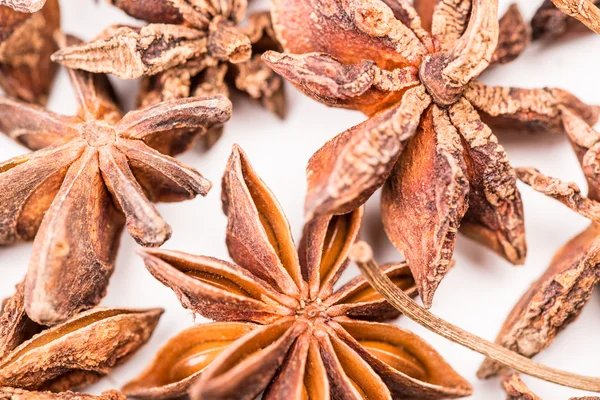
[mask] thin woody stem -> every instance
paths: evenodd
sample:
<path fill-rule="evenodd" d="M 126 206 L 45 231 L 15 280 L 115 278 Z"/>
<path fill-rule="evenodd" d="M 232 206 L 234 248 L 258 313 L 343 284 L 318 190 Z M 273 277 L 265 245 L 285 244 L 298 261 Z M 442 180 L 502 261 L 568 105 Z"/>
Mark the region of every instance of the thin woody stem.
<path fill-rule="evenodd" d="M 385 299 L 397 309 L 412 320 L 441 336 L 486 356 L 506 366 L 528 375 L 561 385 L 578 389 L 595 392 L 600 392 L 600 378 L 590 377 L 575 374 L 545 366 L 498 345 L 488 341 L 449 323 L 426 310 L 417 304 L 406 294 L 392 283 L 380 270 L 373 258 L 373 254 L 369 245 L 364 242 L 357 242 L 351 252 L 350 257 L 358 266 L 369 283 L 382 294 Z"/>

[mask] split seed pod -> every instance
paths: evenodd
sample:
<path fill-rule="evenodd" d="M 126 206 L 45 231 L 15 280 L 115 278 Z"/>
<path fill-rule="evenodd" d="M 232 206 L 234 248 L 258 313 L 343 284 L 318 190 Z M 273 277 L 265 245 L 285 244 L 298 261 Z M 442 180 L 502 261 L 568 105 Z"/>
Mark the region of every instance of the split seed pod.
<path fill-rule="evenodd" d="M 287 219 L 273 194 L 255 172 L 241 149 L 234 147 L 223 180 L 223 207 L 228 218 L 227 245 L 234 264 L 212 258 L 156 249 L 144 250 L 142 254 L 147 268 L 161 282 L 174 290 L 183 306 L 218 322 L 191 328 L 169 342 L 159 353 L 156 360 L 143 375 L 125 387 L 126 393 L 152 398 L 169 397 L 193 382 L 190 393 L 193 399 L 252 399 L 262 393 L 264 399 L 300 399 L 359 398 L 388 399 L 400 397 L 432 399 L 462 397 L 470 394 L 472 388 L 428 344 L 412 333 L 382 322 L 399 314 L 359 276 L 335 292 L 334 285 L 348 264 L 348 253 L 358 234 L 363 212 L 362 207 L 348 214 L 317 218 L 306 225 L 299 251 L 294 244 Z M 413 295 L 417 291 L 406 265 L 387 265 L 383 270 L 396 286 Z M 173 377 L 173 371 L 187 372 Z"/>
<path fill-rule="evenodd" d="M 272 11 L 275 30 L 286 53 L 266 52 L 263 58 L 270 66 L 304 93 L 329 106 L 360 110 L 369 116 L 368 120 L 336 136 L 313 155 L 307 167 L 306 217 L 310 219 L 316 216 L 347 213 L 360 206 L 378 189 L 383 187 L 382 216 L 386 233 L 394 245 L 403 252 L 413 273 L 424 305 L 430 308 L 436 290 L 448 270 L 458 230 L 493 250 L 514 264 L 522 264 L 527 256 L 521 198 L 516 185 L 516 178 L 505 151 L 484 120 L 494 124 L 508 121 L 521 127 L 564 131 L 561 119 L 562 109 L 572 111 L 589 123 L 597 122 L 599 109 L 585 105 L 568 93 L 553 89 L 517 89 L 488 86 L 475 80 L 492 63 L 512 60 L 523 51 L 529 41 L 528 29 L 514 6 L 499 23 L 497 18 L 498 0 L 419 0 L 413 7 L 406 2 L 382 0 L 332 2 L 321 0 L 306 2 L 275 0 Z"/>
<path fill-rule="evenodd" d="M 147 342 L 155 328 L 162 313 L 162 309 L 139 310 L 98 308 L 79 314 L 62 324 L 43 330 L 30 337 L 23 335 L 24 327 L 31 322 L 23 313 L 22 291 L 18 290 L 14 297 L 8 301 L 0 319 L 3 336 L 0 340 L 4 353 L 0 355 L 0 387 L 4 386 L 29 390 L 40 390 L 63 391 L 82 388 L 97 381 L 125 360 Z M 14 319 L 13 315 L 23 315 Z"/>

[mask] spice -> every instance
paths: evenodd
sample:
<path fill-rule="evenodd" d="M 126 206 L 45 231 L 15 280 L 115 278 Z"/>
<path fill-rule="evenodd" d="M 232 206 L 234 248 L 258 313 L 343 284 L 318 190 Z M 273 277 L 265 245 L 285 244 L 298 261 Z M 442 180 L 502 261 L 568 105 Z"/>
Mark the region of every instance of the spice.
<path fill-rule="evenodd" d="M 235 264 L 208 257 L 195 256 L 173 251 L 155 249 L 142 251 L 146 266 L 157 279 L 174 290 L 183 306 L 219 322 L 192 328 L 169 342 L 146 372 L 124 388 L 126 393 L 150 398 L 164 395 L 164 386 L 188 385 L 195 381 L 190 393 L 194 399 L 253 399 L 262 392 L 265 399 L 278 399 L 287 396 L 324 399 L 331 398 L 452 398 L 470 395 L 471 387 L 431 347 L 414 334 L 380 321 L 399 315 L 359 276 L 335 292 L 334 286 L 348 263 L 347 255 L 357 236 L 363 212 L 360 208 L 348 214 L 318 218 L 307 224 L 298 252 L 293 242 L 288 222 L 274 196 L 252 168 L 243 152 L 236 147 L 231 155 L 223 180 L 223 207 L 228 218 L 227 245 Z M 391 265 L 382 270 L 400 288 L 414 295 L 414 283 L 403 266 Z"/>
<path fill-rule="evenodd" d="M 539 39 L 555 39 L 560 37 L 571 31 L 579 29 L 585 25 L 558 9 L 551 0 L 544 0 L 544 1 L 531 20 L 532 31 L 534 40 Z M 596 6 L 600 5 L 600 0 L 593 0 L 593 2 Z"/>
<path fill-rule="evenodd" d="M 126 400 L 125 396 L 119 392 L 114 390 L 107 391 L 99 396 L 95 396 L 86 394 L 71 392 L 70 391 L 57 393 L 49 392 L 35 392 L 11 388 L 4 388 L 0 387 L 0 399 L 15 400 Z"/>
<path fill-rule="evenodd" d="M 125 223 L 130 234 L 140 245 L 159 246 L 170 237 L 171 230 L 150 201 L 181 201 L 208 194 L 211 184 L 196 171 L 149 147 L 178 139 L 167 134 L 173 126 L 201 129 L 221 124 L 229 118 L 232 105 L 222 95 L 210 98 L 190 98 L 160 103 L 154 106 L 122 115 L 114 101 L 113 93 L 105 76 L 69 70 L 80 106 L 77 117 L 68 117 L 55 114 L 44 109 L 5 98 L 0 99 L 0 130 L 32 149 L 42 149 L 30 154 L 19 156 L 0 164 L 0 188 L 4 194 L 0 200 L 0 244 L 10 244 L 18 241 L 35 239 L 25 287 L 26 310 L 32 319 L 42 324 L 55 324 L 82 310 L 96 305 L 104 295 L 113 269 L 121 231 Z"/>
<path fill-rule="evenodd" d="M 600 280 L 600 204 L 581 195 L 580 190 L 575 183 L 564 183 L 556 179 L 545 176 L 533 169 L 519 169 L 517 173 L 520 179 L 537 190 L 560 201 L 577 212 L 593 221 L 587 229 L 568 242 L 555 254 L 547 271 L 532 285 L 515 306 L 507 318 L 495 342 L 528 357 L 532 357 L 548 347 L 554 340 L 557 334 L 578 318 L 583 307 L 589 300 L 595 287 Z M 490 360 L 486 360 L 478 372 L 478 377 L 485 378 L 504 372 L 502 366 Z"/>
<path fill-rule="evenodd" d="M 556 335 L 576 319 L 587 302 L 600 279 L 600 135 L 573 111 L 561 107 L 561 121 L 582 167 L 588 183 L 589 191 L 588 197 L 583 196 L 578 186 L 573 183 L 565 183 L 558 179 L 547 176 L 532 168 L 523 168 L 516 170 L 519 178 L 534 189 L 557 200 L 592 221 L 588 228 L 565 244 L 555 255 L 547 271 L 536 281 L 515 306 L 506 320 L 496 340 L 498 344 L 518 352 L 528 357 L 532 357 L 551 345 Z M 490 360 L 485 360 L 477 375 L 485 378 L 502 372 L 504 368 Z"/>
<path fill-rule="evenodd" d="M 7 94 L 29 102 L 45 104 L 56 70 L 56 64 L 51 62 L 50 57 L 57 48 L 53 38 L 53 33 L 60 28 L 60 14 L 58 0 L 49 0 L 44 8 L 32 14 L 20 12 L 25 3 L 17 1 L 0 2 L 0 86 Z M 32 6 L 31 10 L 36 11 L 42 6 L 44 2 L 30 2 Z M 14 7 L 17 11 L 9 7 Z M 34 8 L 33 3 L 37 4 Z"/>
<path fill-rule="evenodd" d="M 507 394 L 506 400 L 541 400 L 541 398 L 534 394 L 521 379 L 518 374 L 513 373 L 503 377 L 502 381 L 502 385 Z M 571 400 L 596 400 L 600 399 L 599 397 L 585 396 L 587 397 L 575 397 L 569 399 Z"/>
<path fill-rule="evenodd" d="M 364 111 L 371 118 L 332 139 L 311 158 L 307 169 L 308 191 L 306 202 L 306 217 L 347 212 L 361 205 L 382 185 L 382 217 L 387 234 L 396 247 L 403 252 L 416 279 L 425 307 L 431 306 L 434 293 L 445 274 L 452 255 L 458 229 L 497 252 L 513 264 L 523 264 L 526 254 L 522 205 L 514 173 L 502 146 L 481 118 L 495 122 L 508 120 L 532 128 L 562 131 L 559 105 L 572 110 L 592 124 L 597 120 L 599 109 L 587 106 L 566 92 L 552 89 L 538 90 L 492 87 L 472 81 L 487 68 L 491 59 L 510 59 L 511 49 L 524 49 L 513 40 L 499 40 L 527 28 L 518 29 L 511 23 L 498 24 L 497 1 L 463 1 L 417 2 L 418 10 L 432 9 L 433 13 L 419 15 L 409 4 L 379 0 L 339 2 L 314 1 L 310 7 L 306 3 L 281 0 L 274 2 L 273 21 L 280 40 L 288 54 L 268 52 L 263 56 L 270 66 L 308 95 L 330 106 L 350 108 Z M 507 21 L 515 20 L 515 9 L 511 9 Z M 528 40 L 527 34 L 519 38 L 522 44 Z M 500 26 L 510 31 L 499 33 Z"/>
<path fill-rule="evenodd" d="M 183 0 L 157 0 L 145 1 L 142 7 L 137 0 L 110 0 L 113 4 L 132 16 L 151 23 L 141 29 L 124 26 L 109 27 L 96 41 L 63 49 L 53 56 L 54 60 L 70 67 L 95 72 L 110 73 L 125 79 L 144 77 L 138 101 L 142 108 L 162 101 L 197 96 L 229 95 L 230 90 L 236 89 L 261 102 L 264 107 L 282 117 L 285 111 L 284 89 L 282 79 L 261 61 L 260 56 L 265 50 L 280 50 L 280 46 L 275 39 L 268 11 L 249 15 L 247 28 L 236 27 L 245 15 L 247 0 L 229 0 L 216 2 L 197 2 L 192 5 Z M 160 148 L 161 152 L 172 155 L 186 150 L 198 136 L 202 136 L 204 143 L 210 146 L 221 136 L 222 126 L 209 130 L 190 130 L 179 133 L 186 138 L 185 146 L 174 148 Z"/>
<path fill-rule="evenodd" d="M 31 322 L 27 318 L 15 319 L 9 316 L 17 314 L 23 315 L 23 292 L 19 290 L 8 302 L 0 317 L 0 326 L 3 330 L 0 343 L 7 351 L 0 355 L 0 387 L 8 387 L 35 390 L 67 391 L 84 387 L 97 381 L 139 349 L 149 338 L 154 330 L 163 311 L 159 309 L 141 310 L 98 308 L 79 314 L 62 324 L 42 330 L 39 334 L 30 337 L 11 334 L 23 330 L 24 325 Z M 14 342 L 16 336 L 20 336 L 20 341 Z M 10 346 L 3 345 L 8 342 Z"/>
<path fill-rule="evenodd" d="M 39 11 L 43 7 L 47 0 L 0 0 L 0 7 L 6 6 L 11 8 L 18 12 L 29 13 L 33 13 Z"/>

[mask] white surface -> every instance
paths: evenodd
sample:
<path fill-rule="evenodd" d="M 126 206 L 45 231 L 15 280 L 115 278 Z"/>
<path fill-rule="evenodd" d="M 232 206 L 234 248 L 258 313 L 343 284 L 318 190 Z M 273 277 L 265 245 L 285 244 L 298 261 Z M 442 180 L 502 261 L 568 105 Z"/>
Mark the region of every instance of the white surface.
<path fill-rule="evenodd" d="M 289 219 L 297 241 L 302 230 L 305 183 L 304 171 L 308 158 L 329 138 L 364 119 L 359 112 L 329 109 L 288 87 L 289 115 L 283 122 L 245 98 L 234 97 L 234 114 L 221 141 L 207 154 L 197 148 L 181 156 L 182 161 L 198 169 L 215 184 L 210 196 L 182 203 L 157 206 L 163 216 L 173 227 L 174 235 L 164 248 L 229 259 L 224 242 L 226 221 L 221 211 L 220 181 L 232 144 L 237 143 L 244 148 L 257 171 L 277 195 Z M 587 221 L 562 205 L 521 185 L 525 206 L 529 255 L 525 267 L 514 267 L 487 250 L 462 236 L 458 240 L 455 254 L 456 266 L 446 278 L 437 293 L 432 311 L 446 320 L 490 340 L 494 339 L 508 312 L 526 289 L 546 268 L 554 252 L 564 243 L 587 226 Z M 203 320 L 181 307 L 172 291 L 153 279 L 134 252 L 136 244 L 128 235 L 123 234 L 115 273 L 103 305 L 127 307 L 164 307 L 166 311 L 151 341 L 129 361 L 89 390 L 95 394 L 110 388 L 118 388 L 140 373 L 163 343 L 183 329 Z M 591 34 L 549 45 L 533 44 L 519 60 L 507 66 L 496 67 L 482 78 L 489 83 L 527 87 L 557 86 L 570 91 L 587 102 L 600 104 L 598 69 L 600 61 L 600 36 Z M 600 329 L 600 296 L 594 295 L 578 320 L 562 333 L 550 348 L 537 357 L 536 361 L 578 373 L 600 376 L 597 359 L 600 349 L 597 333 Z M 586 186 L 576 159 L 565 137 L 543 135 L 525 136 L 509 132 L 496 132 L 507 151 L 514 166 L 535 166 L 546 173 Z M 475 373 L 483 357 L 426 331 L 404 317 L 396 324 L 414 331 L 431 343 L 474 387 L 473 399 L 504 399 L 498 379 L 483 381 L 476 379 Z M 60 0 L 63 7 L 63 29 L 89 40 L 110 24 L 135 22 L 117 9 L 103 3 L 95 5 L 91 0 Z M 26 272 L 31 243 L 0 249 L 0 297 L 7 297 Z M 387 241 L 379 221 L 379 194 L 368 202 L 367 221 L 361 237 L 375 245 L 379 262 L 399 261 L 402 257 Z M 52 94 L 50 106 L 52 110 L 70 115 L 75 113 L 75 101 L 65 73 L 61 71 Z M 563 399 L 584 394 L 524 376 L 526 383 L 544 399 Z M 0 134 L 0 159 L 4 160 L 27 151 Z M 133 103 L 137 82 L 113 80 L 119 93 L 130 107 Z M 530 18 L 541 0 L 519 0 L 519 4 L 526 17 Z M 267 8 L 268 0 L 258 0 L 251 9 Z M 353 266 L 346 273 L 344 280 L 357 274 Z M 501 0 L 501 11 L 505 10 L 509 2 Z"/>

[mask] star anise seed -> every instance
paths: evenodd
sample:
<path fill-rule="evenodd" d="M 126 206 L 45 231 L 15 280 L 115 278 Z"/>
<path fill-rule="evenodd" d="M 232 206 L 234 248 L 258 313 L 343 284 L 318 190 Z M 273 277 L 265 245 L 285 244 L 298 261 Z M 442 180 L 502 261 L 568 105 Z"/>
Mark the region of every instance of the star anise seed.
<path fill-rule="evenodd" d="M 275 39 L 268 11 L 249 15 L 247 28 L 236 27 L 245 15 L 247 0 L 205 1 L 191 4 L 182 0 L 157 0 L 145 1 L 141 7 L 136 0 L 108 0 L 131 16 L 147 21 L 151 24 L 141 29 L 122 26 L 110 27 L 91 43 L 67 48 L 55 53 L 53 59 L 69 67 L 95 72 L 111 73 L 126 79 L 144 77 L 138 101 L 142 108 L 163 101 L 195 96 L 229 95 L 230 89 L 236 89 L 261 102 L 264 107 L 282 117 L 285 111 L 284 87 L 282 79 L 262 62 L 260 56 L 264 51 L 282 49 Z M 158 149 L 163 153 L 172 155 L 184 151 L 191 146 L 197 137 L 202 136 L 205 144 L 211 146 L 222 134 L 222 126 L 211 130 L 193 130 L 177 128 L 172 137 L 180 136 L 176 142 L 177 146 L 168 145 Z"/>
<path fill-rule="evenodd" d="M 530 36 L 516 9 L 511 8 L 500 24 L 497 18 L 497 0 L 419 0 L 413 7 L 404 0 L 374 0 L 362 1 L 314 0 L 305 2 L 275 0 L 272 11 L 275 30 L 286 54 L 267 52 L 263 57 L 270 66 L 305 93 L 327 105 L 361 110 L 370 118 L 332 139 L 311 158 L 307 170 L 308 192 L 306 202 L 306 217 L 349 212 L 362 204 L 383 185 L 382 216 L 387 234 L 396 247 L 404 252 L 426 307 L 430 307 L 435 291 L 448 269 L 459 227 L 465 234 L 487 246 L 514 264 L 523 264 L 526 254 L 522 204 L 515 177 L 504 150 L 482 117 L 507 120 L 529 127 L 561 127 L 561 105 L 593 123 L 597 120 L 599 109 L 587 106 L 563 91 L 496 88 L 474 81 L 493 61 L 508 61 L 525 48 Z"/>
<path fill-rule="evenodd" d="M 470 395 L 471 387 L 431 347 L 415 335 L 398 327 L 379 322 L 399 314 L 360 276 L 335 292 L 333 287 L 348 264 L 348 253 L 358 234 L 363 212 L 361 207 L 348 214 L 320 217 L 306 224 L 299 251 L 294 244 L 288 222 L 275 197 L 253 169 L 243 152 L 237 146 L 233 151 L 223 178 L 223 206 L 228 219 L 227 246 L 236 265 L 212 258 L 156 249 L 142 251 L 147 269 L 160 281 L 173 289 L 183 306 L 218 322 L 190 328 L 167 343 L 150 367 L 137 379 L 125 387 L 125 393 L 151 398 L 176 396 L 190 386 L 192 399 L 253 399 L 263 391 L 263 399 L 396 398 L 454 398 Z M 414 282 L 404 265 L 389 265 L 383 269 L 398 287 L 414 295 Z"/>
<path fill-rule="evenodd" d="M 58 49 L 52 35 L 60 26 L 60 14 L 58 0 L 49 0 L 42 10 L 37 11 L 44 3 L 40 1 L 31 3 L 33 14 L 25 13 L 21 6 L 27 6 L 22 2 L 9 0 L 7 6 L 0 0 L 0 87 L 8 94 L 26 101 L 41 104 L 45 104 L 56 70 L 56 65 L 50 59 L 51 54 Z"/>
<path fill-rule="evenodd" d="M 25 315 L 22 285 L 18 285 L 16 294 L 7 301 L 0 317 L 0 350 L 0 387 L 6 387 L 38 391 L 50 390 L 56 392 L 78 389 L 94 383 L 124 361 L 146 343 L 154 330 L 163 311 L 159 309 L 142 310 L 99 308 L 84 312 L 61 324 L 51 328 L 37 327 L 40 333 L 36 333 L 28 328 L 35 324 Z M 119 398 L 110 394 L 107 399 Z"/>
<path fill-rule="evenodd" d="M 82 310 L 96 305 L 103 296 L 113 269 L 121 231 L 124 223 L 133 238 L 143 246 L 160 246 L 171 236 L 171 230 L 150 201 L 181 201 L 208 194 L 211 184 L 196 171 L 148 146 L 172 141 L 168 136 L 173 127 L 205 129 L 224 123 L 231 114 L 231 103 L 225 97 L 189 98 L 164 102 L 122 115 L 114 101 L 112 91 L 105 76 L 69 70 L 80 108 L 77 116 L 67 117 L 7 98 L 0 98 L 0 130 L 32 149 L 41 149 L 30 154 L 19 156 L 0 164 L 0 188 L 4 194 L 0 200 L 0 244 L 11 244 L 18 241 L 35 239 L 26 282 L 25 295 L 27 312 L 32 319 L 43 324 L 55 324 Z"/>

